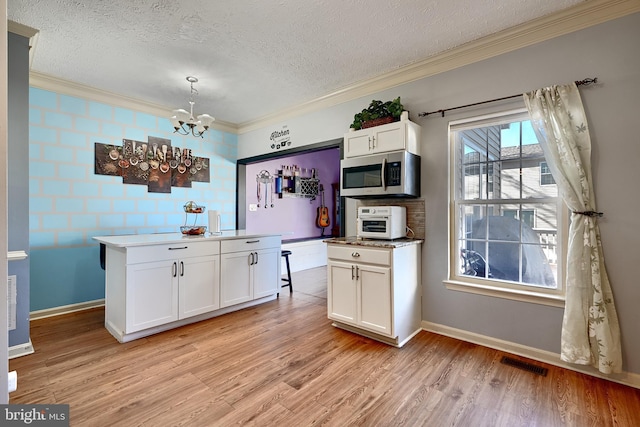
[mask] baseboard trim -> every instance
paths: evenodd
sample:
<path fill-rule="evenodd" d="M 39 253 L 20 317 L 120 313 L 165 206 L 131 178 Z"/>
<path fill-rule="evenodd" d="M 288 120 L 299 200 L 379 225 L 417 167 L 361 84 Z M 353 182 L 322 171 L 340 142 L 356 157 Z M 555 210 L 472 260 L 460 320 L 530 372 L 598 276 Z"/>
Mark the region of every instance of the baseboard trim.
<path fill-rule="evenodd" d="M 130 341 L 190 324 L 216 317 L 246 308 L 258 305 L 270 301 L 275 300 L 278 296 L 274 294 L 265 297 L 226 307 L 221 308 L 217 310 L 157 326 L 125 334 L 125 333 L 112 322 L 107 319 L 105 323 L 106 329 L 121 343 L 125 343 Z"/>
<path fill-rule="evenodd" d="M 30 312 L 30 320 L 34 320 L 39 319 L 71 313 L 73 312 L 80 311 L 100 307 L 105 305 L 105 300 L 103 299 L 96 300 L 73 304 L 46 309 L 34 311 Z"/>
<path fill-rule="evenodd" d="M 495 338 L 458 329 L 443 325 L 425 321 L 421 321 L 423 330 L 491 348 L 542 362 L 577 372 L 640 389 L 640 375 L 635 373 L 623 372 L 619 374 L 605 375 L 601 373 L 594 368 L 586 366 L 575 365 L 562 361 L 559 354 Z"/>
<path fill-rule="evenodd" d="M 11 359 L 31 354 L 35 352 L 31 339 L 26 343 L 21 344 L 14 346 L 8 347 L 8 359 Z"/>

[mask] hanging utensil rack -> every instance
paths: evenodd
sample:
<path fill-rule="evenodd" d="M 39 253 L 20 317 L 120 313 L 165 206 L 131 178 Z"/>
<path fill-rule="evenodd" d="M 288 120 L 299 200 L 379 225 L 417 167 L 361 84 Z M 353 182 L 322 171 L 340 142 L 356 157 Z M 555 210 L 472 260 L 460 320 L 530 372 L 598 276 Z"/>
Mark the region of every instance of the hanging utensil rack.
<path fill-rule="evenodd" d="M 262 202 L 261 187 L 264 183 L 264 208 L 274 207 L 274 200 L 273 193 L 271 190 L 271 185 L 274 180 L 274 176 L 266 170 L 262 170 L 256 175 L 257 189 L 257 195 L 258 207 L 260 207 Z M 269 197 L 271 194 L 271 202 L 269 205 Z"/>

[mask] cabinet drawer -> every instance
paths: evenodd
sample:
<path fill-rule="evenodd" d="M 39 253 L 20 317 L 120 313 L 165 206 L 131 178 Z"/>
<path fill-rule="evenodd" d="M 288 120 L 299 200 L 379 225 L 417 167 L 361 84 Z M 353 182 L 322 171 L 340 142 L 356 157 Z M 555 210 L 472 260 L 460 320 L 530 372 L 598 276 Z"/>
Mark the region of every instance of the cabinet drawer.
<path fill-rule="evenodd" d="M 186 241 L 183 243 L 166 244 L 143 246 L 138 246 L 127 248 L 126 264 L 133 264 L 182 258 L 199 256 L 216 255 L 220 253 L 220 243 L 217 241 L 210 241 L 194 242 Z"/>
<path fill-rule="evenodd" d="M 252 251 L 269 248 L 280 247 L 281 243 L 281 236 L 268 236 L 266 237 L 260 237 L 223 240 L 221 242 L 221 253 L 227 253 L 248 251 Z"/>
<path fill-rule="evenodd" d="M 328 258 L 350 262 L 358 262 L 390 266 L 391 264 L 391 250 L 387 249 L 375 249 L 352 245 L 328 245 Z"/>

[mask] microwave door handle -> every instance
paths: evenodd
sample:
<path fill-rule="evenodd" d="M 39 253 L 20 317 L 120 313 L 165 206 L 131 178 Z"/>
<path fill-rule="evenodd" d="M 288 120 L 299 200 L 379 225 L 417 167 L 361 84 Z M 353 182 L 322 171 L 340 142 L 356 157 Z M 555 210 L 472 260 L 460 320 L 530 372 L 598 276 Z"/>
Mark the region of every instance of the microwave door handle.
<path fill-rule="evenodd" d="M 387 161 L 387 160 L 386 156 L 382 161 L 381 177 L 381 181 L 383 190 L 386 190 L 387 185 L 386 187 L 385 173 Z"/>

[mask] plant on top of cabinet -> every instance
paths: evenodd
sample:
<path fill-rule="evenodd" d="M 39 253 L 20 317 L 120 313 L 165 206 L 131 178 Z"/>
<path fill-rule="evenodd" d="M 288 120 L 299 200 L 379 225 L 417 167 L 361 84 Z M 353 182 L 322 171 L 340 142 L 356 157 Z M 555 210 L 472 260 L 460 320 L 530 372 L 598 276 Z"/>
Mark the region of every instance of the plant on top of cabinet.
<path fill-rule="evenodd" d="M 404 109 L 399 97 L 390 101 L 384 102 L 377 100 L 372 100 L 369 106 L 361 111 L 361 112 L 354 115 L 354 120 L 350 127 L 355 130 L 376 126 L 400 120 L 400 117 Z"/>

